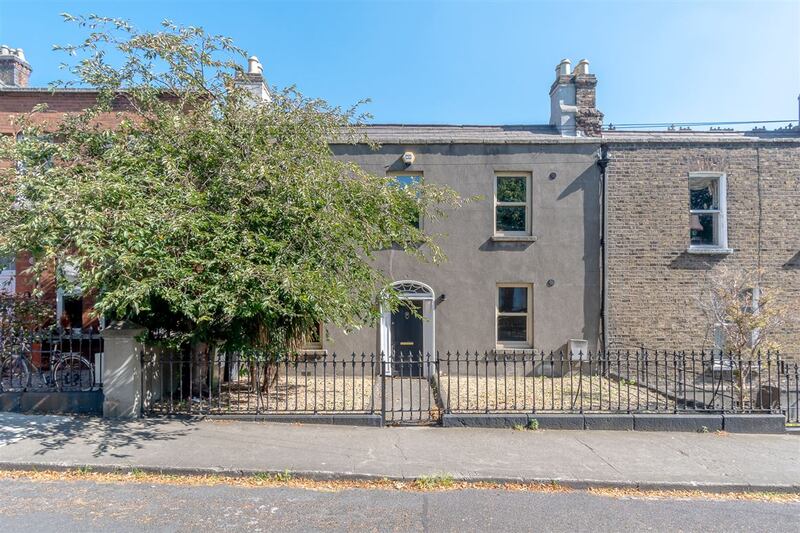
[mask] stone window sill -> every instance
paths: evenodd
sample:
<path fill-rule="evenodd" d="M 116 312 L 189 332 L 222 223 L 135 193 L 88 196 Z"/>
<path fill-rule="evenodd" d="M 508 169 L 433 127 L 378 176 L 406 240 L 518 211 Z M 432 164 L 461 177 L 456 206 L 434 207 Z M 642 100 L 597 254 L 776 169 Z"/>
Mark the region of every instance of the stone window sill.
<path fill-rule="evenodd" d="M 502 347 L 497 347 L 492 351 L 494 355 L 532 355 L 536 354 L 536 350 L 530 347 L 526 348 L 522 347 L 514 348 L 510 347 L 506 348 Z"/>
<path fill-rule="evenodd" d="M 537 240 L 537 236 L 533 235 L 493 235 L 491 238 L 492 241 L 497 242 L 534 242 Z"/>
<path fill-rule="evenodd" d="M 713 247 L 689 247 L 686 252 L 690 254 L 701 255 L 727 255 L 733 253 L 734 250 L 729 248 Z"/>
<path fill-rule="evenodd" d="M 313 348 L 302 348 L 296 351 L 298 355 L 303 355 L 310 356 L 308 355 L 323 356 L 328 356 L 328 350 L 320 348 L 317 349 Z"/>

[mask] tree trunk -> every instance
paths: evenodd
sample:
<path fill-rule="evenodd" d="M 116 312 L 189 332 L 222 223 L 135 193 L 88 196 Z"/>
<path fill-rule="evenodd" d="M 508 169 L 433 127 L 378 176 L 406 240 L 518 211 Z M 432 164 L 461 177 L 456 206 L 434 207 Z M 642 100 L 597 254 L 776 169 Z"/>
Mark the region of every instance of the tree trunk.
<path fill-rule="evenodd" d="M 191 397 L 197 397 L 201 398 L 208 397 L 210 386 L 208 381 L 209 377 L 209 368 L 211 347 L 205 343 L 196 343 L 191 346 Z"/>

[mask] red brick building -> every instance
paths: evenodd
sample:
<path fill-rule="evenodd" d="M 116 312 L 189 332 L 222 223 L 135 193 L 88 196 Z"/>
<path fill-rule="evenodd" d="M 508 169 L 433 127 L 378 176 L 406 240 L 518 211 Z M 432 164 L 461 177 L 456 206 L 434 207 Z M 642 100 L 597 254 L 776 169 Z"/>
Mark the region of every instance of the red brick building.
<path fill-rule="evenodd" d="M 3 45 L 0 49 L 0 135 L 15 136 L 19 134 L 17 122 L 20 117 L 30 112 L 38 105 L 45 104 L 48 108 L 36 114 L 36 119 L 46 128 L 55 129 L 66 114 L 80 112 L 95 104 L 98 92 L 90 89 L 52 89 L 28 87 L 28 82 L 32 69 L 25 59 L 22 49 L 13 49 Z M 45 297 L 53 302 L 59 323 L 70 328 L 96 329 L 100 322 L 90 314 L 95 300 L 90 294 L 67 294 L 57 288 L 53 274 L 45 274 L 39 281 L 40 288 L 44 291 Z M 0 258 L 0 291 L 23 295 L 31 293 L 35 288 L 31 276 L 24 274 L 31 264 L 31 257 L 27 254 L 21 254 L 15 258 Z M 97 120 L 101 125 L 112 126 L 120 121 L 117 111 L 125 111 L 125 103 L 120 99 L 114 112 L 102 114 Z M 8 167 L 15 163 L 1 160 L 0 165 Z"/>

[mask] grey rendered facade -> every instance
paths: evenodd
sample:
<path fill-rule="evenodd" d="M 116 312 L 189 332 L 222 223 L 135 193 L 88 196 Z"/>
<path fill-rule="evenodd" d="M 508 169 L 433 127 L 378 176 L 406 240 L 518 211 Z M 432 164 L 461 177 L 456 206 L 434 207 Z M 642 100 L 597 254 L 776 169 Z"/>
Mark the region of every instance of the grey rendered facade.
<path fill-rule="evenodd" d="M 407 298 L 418 304 L 422 320 L 411 318 L 402 309 L 394 313 L 385 310 L 379 324 L 349 333 L 328 328 L 322 340 L 322 349 L 340 354 L 409 352 L 521 350 L 597 350 L 600 346 L 602 291 L 601 250 L 602 192 L 600 127 L 603 115 L 596 108 L 596 77 L 589 73 L 588 62 L 582 59 L 573 71 L 567 59 L 557 65 L 555 79 L 550 89 L 551 124 L 543 126 L 438 126 L 368 125 L 365 134 L 382 148 L 375 150 L 365 145 L 333 145 L 333 153 L 377 175 L 407 176 L 452 188 L 464 198 L 480 197 L 441 221 L 422 221 L 425 230 L 436 235 L 448 261 L 440 265 L 425 264 L 398 251 L 386 250 L 377 257 L 377 264 L 391 279 L 412 289 Z"/>
<path fill-rule="evenodd" d="M 426 332 L 436 338 L 424 340 L 425 350 L 492 350 L 498 347 L 496 304 L 498 285 L 513 284 L 530 286 L 532 305 L 530 342 L 513 347 L 551 351 L 563 349 L 569 339 L 587 339 L 592 350 L 597 348 L 601 300 L 600 241 L 600 172 L 597 164 L 600 142 L 587 138 L 563 138 L 554 127 L 372 126 L 367 133 L 382 146 L 377 152 L 366 146 L 334 145 L 335 155 L 345 158 L 376 174 L 404 173 L 421 176 L 424 181 L 452 187 L 463 197 L 480 196 L 478 200 L 458 209 L 445 219 L 431 223 L 423 221 L 425 230 L 442 236 L 438 239 L 448 259 L 440 265 L 423 263 L 396 250 L 383 251 L 376 262 L 393 280 L 415 280 L 429 286 L 433 292 L 434 315 L 425 318 L 433 323 Z M 530 176 L 530 236 L 500 237 L 495 234 L 495 176 L 508 173 Z M 377 326 L 346 333 L 328 329 L 323 348 L 338 353 L 385 351 L 386 327 Z M 405 152 L 415 153 L 414 164 L 406 165 L 401 159 Z"/>

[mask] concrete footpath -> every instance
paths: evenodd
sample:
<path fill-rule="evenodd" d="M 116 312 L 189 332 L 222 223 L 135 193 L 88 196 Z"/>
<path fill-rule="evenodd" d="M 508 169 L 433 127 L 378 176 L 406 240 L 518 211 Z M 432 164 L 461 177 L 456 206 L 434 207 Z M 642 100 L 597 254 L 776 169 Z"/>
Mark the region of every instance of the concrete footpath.
<path fill-rule="evenodd" d="M 96 470 L 135 469 L 181 474 L 212 473 L 244 475 L 260 472 L 291 472 L 299 476 L 318 478 L 375 478 L 410 479 L 425 475 L 448 474 L 457 479 L 499 481 L 554 482 L 575 487 L 610 486 L 662 489 L 695 488 L 712 491 L 753 490 L 800 492 L 800 435 L 719 434 L 598 431 L 517 431 L 506 429 L 442 428 L 430 427 L 379 428 L 244 422 L 154 419 L 125 421 L 59 416 L 30 416 L 2 413 L 0 417 L 0 469 L 56 469 L 90 467 Z"/>

